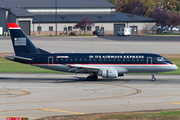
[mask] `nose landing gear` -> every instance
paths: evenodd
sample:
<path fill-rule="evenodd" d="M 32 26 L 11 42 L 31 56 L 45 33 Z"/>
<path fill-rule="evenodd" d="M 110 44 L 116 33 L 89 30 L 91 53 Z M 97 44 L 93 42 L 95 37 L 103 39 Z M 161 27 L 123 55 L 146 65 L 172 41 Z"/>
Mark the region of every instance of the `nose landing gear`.
<path fill-rule="evenodd" d="M 158 74 L 156 73 L 152 73 L 152 79 L 151 79 L 153 82 L 156 81 L 155 74 Z"/>

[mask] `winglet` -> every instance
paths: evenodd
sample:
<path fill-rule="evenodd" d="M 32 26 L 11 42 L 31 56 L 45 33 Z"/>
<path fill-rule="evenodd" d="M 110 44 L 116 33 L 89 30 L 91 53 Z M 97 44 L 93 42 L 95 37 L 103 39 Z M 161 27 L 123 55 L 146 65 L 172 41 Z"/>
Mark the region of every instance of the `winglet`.
<path fill-rule="evenodd" d="M 14 28 L 21 28 L 15 23 L 8 23 L 8 25 L 9 29 Z"/>

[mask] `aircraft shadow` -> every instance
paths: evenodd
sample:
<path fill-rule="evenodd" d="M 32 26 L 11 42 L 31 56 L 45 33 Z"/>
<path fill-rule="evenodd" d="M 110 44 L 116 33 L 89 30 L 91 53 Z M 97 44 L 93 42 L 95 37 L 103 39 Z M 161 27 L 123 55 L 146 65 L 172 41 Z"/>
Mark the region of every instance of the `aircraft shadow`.
<path fill-rule="evenodd" d="M 111 82 L 115 84 L 117 83 L 118 84 L 180 84 L 180 79 L 173 80 L 167 79 L 158 79 L 154 82 L 149 79 L 142 79 L 144 78 L 136 79 L 120 78 L 112 79 L 108 79 L 100 78 L 97 80 L 95 80 L 87 81 L 85 77 L 81 77 L 65 78 L 18 78 L 4 77 L 0 77 L 0 82 L 4 81 L 6 82 L 10 82 L 15 83 L 13 82 L 30 83 L 60 83 L 58 84 L 63 83 L 76 83 L 81 82 L 98 83 L 108 83 L 106 82 L 110 83 Z"/>

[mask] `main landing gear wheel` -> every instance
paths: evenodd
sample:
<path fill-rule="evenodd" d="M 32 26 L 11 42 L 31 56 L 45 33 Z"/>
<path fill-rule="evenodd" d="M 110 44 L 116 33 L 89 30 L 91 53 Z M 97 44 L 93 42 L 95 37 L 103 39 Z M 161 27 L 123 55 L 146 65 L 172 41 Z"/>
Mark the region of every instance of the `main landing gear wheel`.
<path fill-rule="evenodd" d="M 98 76 L 96 75 L 91 75 L 93 76 L 88 76 L 87 79 L 89 81 L 93 80 L 97 80 L 98 78 Z"/>

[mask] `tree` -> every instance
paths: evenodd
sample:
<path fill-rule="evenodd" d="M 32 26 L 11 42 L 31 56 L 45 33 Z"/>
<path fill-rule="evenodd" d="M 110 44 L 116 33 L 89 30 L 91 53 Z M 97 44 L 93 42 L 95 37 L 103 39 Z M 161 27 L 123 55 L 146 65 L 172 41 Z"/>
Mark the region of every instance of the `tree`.
<path fill-rule="evenodd" d="M 86 32 L 87 27 L 92 26 L 94 26 L 94 21 L 91 19 L 93 18 L 91 18 L 88 16 L 86 17 L 81 20 L 72 28 L 77 29 L 79 28 L 80 30 L 84 30 L 84 34 L 85 36 Z"/>
<path fill-rule="evenodd" d="M 154 0 L 154 5 L 155 3 L 156 7 L 158 7 L 162 9 L 171 10 L 173 11 L 177 9 L 178 1 L 179 0 Z"/>
<path fill-rule="evenodd" d="M 121 12 L 125 4 L 125 0 L 115 0 L 114 4 L 117 8 L 115 9 L 119 12 Z"/>
<path fill-rule="evenodd" d="M 133 0 L 128 2 L 124 5 L 123 13 L 124 12 L 126 12 L 130 14 L 136 14 L 134 15 L 144 16 L 145 15 L 148 8 L 148 6 L 144 5 L 142 1 L 140 0 Z"/>
<path fill-rule="evenodd" d="M 153 8 L 154 10 L 154 5 L 152 0 L 115 0 L 115 3 L 114 3 L 117 7 L 117 11 L 126 13 L 133 14 L 141 16 L 145 16 L 145 15 L 149 14 L 149 13 Z"/>
<path fill-rule="evenodd" d="M 171 26 L 171 31 L 172 33 L 172 28 L 176 26 L 179 26 L 180 24 L 180 16 L 176 14 L 178 13 L 171 11 L 169 12 L 168 13 L 170 17 L 170 21 L 169 26 Z"/>
<path fill-rule="evenodd" d="M 163 33 L 163 26 L 165 26 L 169 24 L 170 22 L 170 17 L 167 11 L 168 10 L 162 9 L 161 9 L 157 7 L 157 8 L 153 10 L 150 14 L 150 17 L 157 20 L 157 25 L 160 25 L 161 27 L 161 33 Z"/>
<path fill-rule="evenodd" d="M 110 2 L 114 4 L 115 0 L 107 0 Z"/>

